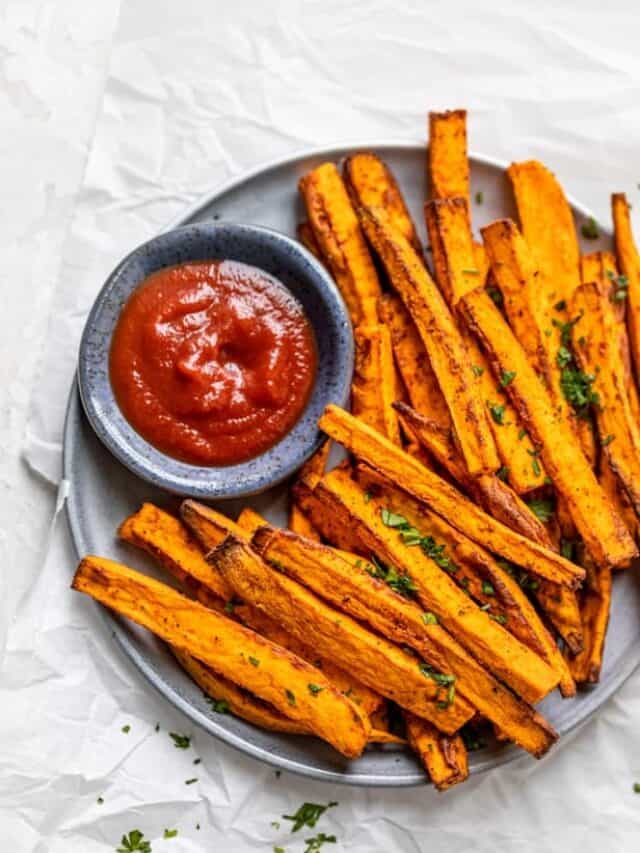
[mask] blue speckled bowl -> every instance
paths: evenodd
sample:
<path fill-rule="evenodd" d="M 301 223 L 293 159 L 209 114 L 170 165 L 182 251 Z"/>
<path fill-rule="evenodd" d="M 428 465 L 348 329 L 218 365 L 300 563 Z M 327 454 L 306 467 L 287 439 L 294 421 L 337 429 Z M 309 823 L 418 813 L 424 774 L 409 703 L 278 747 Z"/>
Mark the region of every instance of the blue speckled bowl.
<path fill-rule="evenodd" d="M 174 229 L 143 244 L 124 259 L 107 280 L 90 311 L 80 344 L 78 377 L 80 393 L 85 412 L 96 434 L 117 459 L 140 477 L 173 493 L 208 499 L 237 498 L 257 494 L 279 483 L 294 473 L 316 450 L 322 440 L 316 423 L 325 406 L 331 402 L 343 406 L 347 404 L 353 367 L 353 337 L 346 307 L 332 279 L 318 261 L 297 242 L 274 230 L 250 225 L 201 223 Z M 176 460 L 160 452 L 139 435 L 125 419 L 116 402 L 109 379 L 109 352 L 112 334 L 122 307 L 136 287 L 149 275 L 161 268 L 189 261 L 202 261 L 214 259 L 231 259 L 259 267 L 279 279 L 301 303 L 314 327 L 318 349 L 318 373 L 310 401 L 298 422 L 282 440 L 258 457 L 239 464 L 221 467 L 200 467 Z"/>

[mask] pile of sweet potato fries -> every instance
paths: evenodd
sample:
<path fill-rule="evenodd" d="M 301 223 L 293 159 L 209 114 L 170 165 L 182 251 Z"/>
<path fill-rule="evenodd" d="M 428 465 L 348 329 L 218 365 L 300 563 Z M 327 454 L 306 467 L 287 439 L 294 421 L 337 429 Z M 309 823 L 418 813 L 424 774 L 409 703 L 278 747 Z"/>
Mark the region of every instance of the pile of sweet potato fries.
<path fill-rule="evenodd" d="M 599 678 L 611 599 L 612 570 L 628 568 L 636 555 L 640 509 L 640 264 L 624 195 L 612 196 L 616 254 L 601 251 L 581 256 L 572 211 L 554 175 L 537 161 L 512 164 L 507 171 L 520 221 L 498 220 L 481 229 L 481 243 L 473 239 L 465 111 L 430 114 L 427 165 L 431 195 L 424 208 L 430 247 L 426 256 L 400 190 L 387 166 L 374 153 L 355 153 L 342 166 L 323 163 L 299 181 L 307 216 L 298 236 L 331 272 L 351 313 L 356 347 L 351 413 L 329 405 L 318 425 L 329 438 L 300 472 L 292 489 L 289 529 L 275 529 L 248 507 L 235 522 L 197 501 L 183 501 L 179 519 L 148 503 L 121 524 L 120 537 L 150 553 L 179 583 L 182 592 L 105 558 L 87 556 L 77 571 L 72 585 L 169 642 L 176 658 L 217 706 L 268 730 L 321 737 L 349 759 L 359 756 L 370 743 L 409 743 L 440 791 L 468 776 L 467 747 L 477 742 L 479 727 L 491 726 L 496 737 L 541 757 L 558 736 L 533 706 L 558 686 L 564 698 Z M 346 461 L 327 472 L 329 439 L 347 449 Z"/>

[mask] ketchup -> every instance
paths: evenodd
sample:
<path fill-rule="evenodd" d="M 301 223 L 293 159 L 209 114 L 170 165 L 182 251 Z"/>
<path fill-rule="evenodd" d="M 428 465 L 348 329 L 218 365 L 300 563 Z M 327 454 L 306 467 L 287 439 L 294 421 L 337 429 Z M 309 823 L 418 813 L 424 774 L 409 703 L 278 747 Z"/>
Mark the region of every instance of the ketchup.
<path fill-rule="evenodd" d="M 122 310 L 113 336 L 110 354 L 110 379 L 118 405 L 133 428 L 159 450 L 186 463 L 209 466 L 229 465 L 250 459 L 266 451 L 293 427 L 307 404 L 316 376 L 317 356 L 313 330 L 300 304 L 278 280 L 258 268 L 232 260 L 182 264 L 160 270 L 148 277 L 132 295 Z"/>

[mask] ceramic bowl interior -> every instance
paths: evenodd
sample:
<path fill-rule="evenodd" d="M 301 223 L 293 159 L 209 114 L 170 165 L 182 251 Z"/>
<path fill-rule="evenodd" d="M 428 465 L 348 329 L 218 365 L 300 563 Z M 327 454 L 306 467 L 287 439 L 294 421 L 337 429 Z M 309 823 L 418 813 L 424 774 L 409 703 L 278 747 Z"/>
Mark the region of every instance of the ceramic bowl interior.
<path fill-rule="evenodd" d="M 100 439 L 121 463 L 146 481 L 177 494 L 210 499 L 235 498 L 259 493 L 281 482 L 295 472 L 316 450 L 322 438 L 316 424 L 325 406 L 332 402 L 342 406 L 347 403 L 353 366 L 353 338 L 347 311 L 335 284 L 320 263 L 297 242 L 271 229 L 248 225 L 200 223 L 171 230 L 142 245 L 125 258 L 110 276 L 97 298 L 87 320 L 80 347 L 78 376 L 81 399 L 89 421 Z M 235 260 L 258 267 L 280 280 L 302 305 L 314 329 L 318 351 L 317 377 L 308 404 L 294 427 L 275 445 L 255 458 L 234 465 L 213 467 L 191 465 L 168 456 L 152 446 L 125 419 L 116 401 L 109 377 L 109 351 L 113 332 L 122 307 L 136 287 L 149 275 L 164 267 L 190 261 L 202 261 L 214 259 Z"/>

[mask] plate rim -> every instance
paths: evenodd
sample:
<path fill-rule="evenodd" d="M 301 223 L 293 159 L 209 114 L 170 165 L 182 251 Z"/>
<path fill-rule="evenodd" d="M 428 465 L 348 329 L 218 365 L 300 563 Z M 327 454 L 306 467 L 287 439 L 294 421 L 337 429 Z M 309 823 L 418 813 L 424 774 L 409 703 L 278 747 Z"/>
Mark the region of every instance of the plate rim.
<path fill-rule="evenodd" d="M 92 602 L 119 648 L 149 683 L 170 703 L 207 732 L 230 746 L 273 767 L 320 781 L 355 786 L 381 788 L 413 787 L 430 783 L 427 775 L 421 770 L 395 778 L 372 772 L 356 775 L 303 765 L 292 759 L 280 756 L 249 742 L 202 713 L 187 701 L 153 669 L 146 662 L 116 618 L 105 606 Z M 270 159 L 246 171 L 215 184 L 157 233 L 162 233 L 185 224 L 226 193 L 271 171 L 294 164 L 302 160 L 320 157 L 329 159 L 344 156 L 345 151 L 372 150 L 379 152 L 400 150 L 406 152 L 428 151 L 424 141 L 385 139 L 378 141 L 350 141 L 295 151 L 284 156 Z M 74 374 L 67 403 L 63 432 L 62 477 L 73 486 L 71 459 L 75 442 L 75 430 L 79 417 L 84 417 L 78 389 L 77 374 Z M 612 674 L 598 702 L 577 720 L 571 718 L 559 734 L 565 736 L 584 725 L 622 685 L 640 665 L 640 649 L 635 660 L 631 656 Z M 75 493 L 71 486 L 65 501 L 65 514 L 77 559 L 89 552 L 83 537 L 79 511 L 75 505 Z M 482 774 L 525 756 L 514 744 L 501 749 L 499 753 L 480 761 L 470 768 L 470 775 Z M 469 151 L 469 160 L 500 170 L 508 168 L 504 160 Z M 567 192 L 566 197 L 573 210 L 585 218 L 593 216 L 592 211 Z M 601 234 L 612 238 L 611 227 L 600 226 Z M 555 747 L 556 752 L 563 745 L 559 742 Z"/>

